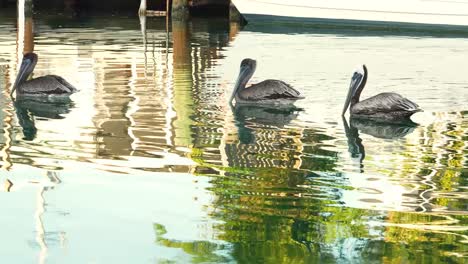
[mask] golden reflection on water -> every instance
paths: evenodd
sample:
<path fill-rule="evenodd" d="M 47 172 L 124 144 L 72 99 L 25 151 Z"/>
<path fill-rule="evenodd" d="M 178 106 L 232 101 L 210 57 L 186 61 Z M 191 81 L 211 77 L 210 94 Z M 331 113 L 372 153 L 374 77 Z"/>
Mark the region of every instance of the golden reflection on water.
<path fill-rule="evenodd" d="M 183 187 L 198 194 L 182 208 L 174 207 L 163 212 L 173 217 L 163 223 L 158 222 L 161 215 L 146 220 L 154 233 L 156 244 L 167 249 L 182 249 L 191 261 L 238 262 L 281 260 L 285 262 L 350 261 L 362 258 L 371 261 L 423 261 L 424 256 L 459 262 L 466 254 L 466 184 L 468 127 L 466 109 L 460 109 L 462 99 L 454 99 L 455 111 L 441 95 L 438 100 L 424 95 L 412 83 L 422 72 L 411 76 L 411 81 L 399 80 L 410 86 L 409 90 L 397 87 L 427 108 L 434 100 L 438 110 L 426 113 L 420 126 L 398 127 L 340 119 L 338 114 L 349 75 L 335 76 L 344 66 L 332 59 L 322 62 L 314 57 L 336 56 L 325 43 L 346 49 L 344 53 L 353 54 L 368 40 L 375 52 L 395 52 L 394 58 L 386 57 L 390 64 L 421 45 L 430 50 L 431 40 L 408 38 L 405 43 L 397 37 L 363 39 L 329 34 L 289 35 L 240 32 L 238 26 L 223 21 L 211 22 L 203 20 L 171 24 L 169 34 L 163 19 L 113 18 L 111 22 L 97 17 L 75 27 L 59 27 L 46 18 L 36 21 L 21 20 L 17 31 L 10 28 L 14 22 L 7 19 L 0 28 L 0 69 L 2 89 L 14 82 L 20 53 L 34 50 L 40 57 L 34 76 L 53 74 L 61 75 L 81 90 L 70 102 L 60 104 L 21 102 L 11 103 L 6 88 L 1 96 L 3 128 L 2 141 L 2 168 L 17 176 L 15 170 L 36 172 L 35 168 L 73 173 L 79 166 L 87 175 L 105 173 L 106 177 L 153 175 L 151 183 L 158 185 L 161 172 L 171 172 L 174 178 L 163 183 L 170 185 L 164 195 L 149 193 L 163 199 L 167 195 L 186 196 Z M 295 109 L 271 109 L 255 106 L 238 106 L 232 109 L 225 103 L 236 76 L 240 57 L 256 54 L 262 65 L 254 79 L 284 77 L 304 91 L 309 98 Z M 182 213 L 192 205 L 200 206 L 200 219 L 191 223 L 200 234 L 181 240 L 169 227 L 187 216 Z M 42 253 L 39 262 L 45 261 L 48 246 L 43 224 L 46 187 L 39 187 L 36 241 Z M 6 182 L 6 190 L 21 191 L 19 187 L 38 182 L 43 186 L 48 184 L 30 177 L 29 181 L 11 177 Z M 287 55 L 293 52 L 296 39 L 304 41 L 299 51 L 313 46 L 316 54 L 293 60 Z M 127 194 L 124 190 L 135 185 L 143 192 L 148 182 L 119 178 L 129 182 L 122 192 L 130 201 L 140 190 Z M 437 83 L 458 92 L 461 98 L 467 95 L 461 83 Z M 119 184 L 102 177 L 92 178 L 109 190 Z M 159 201 L 151 206 L 132 205 L 139 211 L 158 210 L 163 202 Z M 461 44 L 450 38 L 445 44 L 432 40 L 438 45 L 447 45 L 446 50 L 460 48 Z M 386 41 L 404 43 L 408 50 L 396 51 Z M 286 57 L 284 66 L 275 64 L 273 54 Z M 268 45 L 272 52 L 252 47 L 252 43 Z M 184 173 L 190 173 L 191 179 L 178 182 Z M 419 79 L 429 85 L 438 80 Z M 363 56 L 372 57 L 372 53 L 362 49 Z M 327 87 L 319 89 L 312 85 L 317 82 Z M 209 181 L 199 191 L 199 181 Z M 380 65 L 380 69 L 389 69 L 391 65 Z M 394 78 L 384 88 L 393 87 Z M 422 257 L 412 255 L 424 250 Z M 422 48 L 420 57 L 428 56 Z M 447 77 L 454 73 L 440 72 Z M 288 49 L 279 47 L 282 42 Z"/>

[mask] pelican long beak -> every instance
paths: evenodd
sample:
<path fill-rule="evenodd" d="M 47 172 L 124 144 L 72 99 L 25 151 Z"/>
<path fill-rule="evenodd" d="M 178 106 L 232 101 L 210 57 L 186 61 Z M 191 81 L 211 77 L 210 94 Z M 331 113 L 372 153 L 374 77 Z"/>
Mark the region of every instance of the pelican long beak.
<path fill-rule="evenodd" d="M 26 81 L 29 76 L 34 69 L 36 63 L 35 58 L 35 54 L 33 58 L 27 57 L 29 58 L 24 57 L 21 64 L 17 77 L 10 93 L 10 96 L 12 96 L 17 87 L 23 82 Z"/>
<path fill-rule="evenodd" d="M 364 73 L 360 70 L 356 70 L 358 71 L 355 71 L 351 79 L 351 81 L 349 89 L 344 106 L 342 113 L 343 116 L 346 112 L 350 104 L 353 97 L 354 97 L 355 93 L 358 89 L 364 78 Z"/>
<path fill-rule="evenodd" d="M 238 78 L 234 87 L 233 92 L 229 100 L 229 104 L 233 105 L 232 104 L 232 103 L 234 99 L 236 94 L 237 94 L 244 84 L 246 78 L 248 78 L 249 74 L 249 67 L 245 66 L 242 66 Z"/>

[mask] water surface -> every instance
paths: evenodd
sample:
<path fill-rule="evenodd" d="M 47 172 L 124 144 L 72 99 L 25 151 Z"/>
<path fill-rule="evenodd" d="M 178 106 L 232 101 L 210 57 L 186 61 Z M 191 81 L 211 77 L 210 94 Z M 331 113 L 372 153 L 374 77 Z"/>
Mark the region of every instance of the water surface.
<path fill-rule="evenodd" d="M 2 231 L 0 257 L 4 263 L 227 263 L 466 263 L 468 255 L 467 181 L 468 171 L 468 83 L 467 70 L 468 38 L 405 34 L 304 29 L 250 24 L 242 30 L 224 20 L 193 19 L 189 24 L 166 24 L 164 18 L 149 18 L 142 22 L 136 17 L 110 16 L 73 17 L 40 13 L 26 21 L 25 30 L 18 29 L 14 11 L 0 12 L 1 163 L 2 167 L 0 201 Z M 340 118 L 352 71 L 362 62 L 368 66 L 370 76 L 362 99 L 384 91 L 395 91 L 418 103 L 425 111 L 412 116 L 419 126 L 394 126 Z M 298 109 L 272 109 L 252 106 L 231 108 L 227 102 L 238 73 L 240 61 L 246 57 L 257 58 L 258 68 L 251 82 L 280 77 L 304 93 L 307 99 L 297 102 Z M 58 74 L 81 90 L 65 102 L 43 103 L 20 101 L 13 103 L 9 96 L 23 50 L 34 50 L 40 58 L 33 75 Z"/>

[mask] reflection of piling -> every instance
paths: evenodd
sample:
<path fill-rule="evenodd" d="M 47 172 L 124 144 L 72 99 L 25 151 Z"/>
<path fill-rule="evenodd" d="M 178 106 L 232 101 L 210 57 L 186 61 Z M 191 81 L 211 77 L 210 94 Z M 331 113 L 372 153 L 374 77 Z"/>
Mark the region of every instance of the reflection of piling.
<path fill-rule="evenodd" d="M 171 15 L 173 20 L 186 20 L 189 16 L 189 4 L 188 0 L 173 0 L 172 3 L 172 11 Z"/>
<path fill-rule="evenodd" d="M 236 22 L 230 22 L 229 27 L 229 41 L 233 41 L 234 40 L 236 36 L 239 32 L 241 28 L 240 24 Z"/>
<path fill-rule="evenodd" d="M 173 51 L 173 70 L 174 102 L 174 109 L 177 114 L 177 118 L 173 125 L 176 129 L 175 137 L 175 144 L 178 145 L 188 146 L 191 142 L 190 137 L 190 128 L 191 122 L 190 118 L 193 112 L 192 107 L 192 86 L 193 82 L 192 75 L 192 63 L 190 41 L 190 31 L 187 21 L 173 20 L 172 23 Z"/>
<path fill-rule="evenodd" d="M 172 24 L 173 48 L 174 63 L 174 67 L 180 67 L 185 68 L 185 64 L 191 64 L 190 43 L 190 34 L 188 24 L 186 21 L 174 21 L 173 19 Z"/>

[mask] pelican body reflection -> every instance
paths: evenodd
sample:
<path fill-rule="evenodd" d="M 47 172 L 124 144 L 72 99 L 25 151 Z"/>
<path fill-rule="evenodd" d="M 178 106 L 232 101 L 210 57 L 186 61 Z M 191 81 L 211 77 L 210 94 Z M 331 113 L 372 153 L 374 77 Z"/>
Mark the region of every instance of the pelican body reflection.
<path fill-rule="evenodd" d="M 353 159 L 357 159 L 363 168 L 362 163 L 365 157 L 365 148 L 359 135 L 359 132 L 370 135 L 376 138 L 387 139 L 397 139 L 405 137 L 407 135 L 412 133 L 417 124 L 409 120 L 403 123 L 397 123 L 399 124 L 376 122 L 377 121 L 356 118 L 350 117 L 350 126 L 344 116 L 343 119 L 344 130 L 348 141 L 348 151 Z"/>
<path fill-rule="evenodd" d="M 299 133 L 293 136 L 286 137 L 286 135 L 292 135 L 289 129 L 284 129 L 290 122 L 297 118 L 301 109 L 297 108 L 293 106 L 289 107 L 274 108 L 263 105 L 246 105 L 240 104 L 232 108 L 238 133 L 238 139 L 227 143 L 225 147 L 225 153 L 230 166 L 242 168 L 266 168 L 270 169 L 279 168 L 295 168 L 300 166 L 300 159 L 297 154 L 302 146 L 299 137 Z"/>
<path fill-rule="evenodd" d="M 244 144 L 251 144 L 255 142 L 254 131 L 251 125 L 258 126 L 265 126 L 275 128 L 282 128 L 298 117 L 299 113 L 302 109 L 294 106 L 274 108 L 263 105 L 241 105 L 243 104 L 232 107 L 238 129 L 239 141 Z"/>
<path fill-rule="evenodd" d="M 42 98 L 38 100 L 39 98 L 19 98 L 14 101 L 14 105 L 19 125 L 22 127 L 23 131 L 24 140 L 32 140 L 36 137 L 37 131 L 35 123 L 35 117 L 43 118 L 48 119 L 61 119 L 66 118 L 62 115 L 69 113 L 74 106 L 73 102 L 68 98 L 61 98 L 60 100 L 48 98 Z"/>

